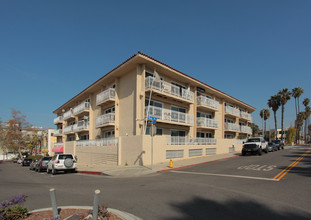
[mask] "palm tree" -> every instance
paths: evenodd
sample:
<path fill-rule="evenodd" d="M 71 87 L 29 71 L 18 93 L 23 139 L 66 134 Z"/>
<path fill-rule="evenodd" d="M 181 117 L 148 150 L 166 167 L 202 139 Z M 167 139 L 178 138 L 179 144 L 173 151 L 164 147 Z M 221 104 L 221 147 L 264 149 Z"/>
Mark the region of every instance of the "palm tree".
<path fill-rule="evenodd" d="M 281 104 L 280 101 L 280 96 L 278 93 L 277 95 L 271 96 L 267 103 L 270 108 L 271 108 L 274 113 L 275 129 L 275 139 L 277 139 L 277 122 L 276 113 Z"/>
<path fill-rule="evenodd" d="M 305 106 L 304 118 L 305 122 L 305 132 L 304 137 L 306 143 L 307 127 L 307 119 L 310 117 L 311 111 L 310 107 L 308 106 L 310 102 L 309 98 L 305 98 L 303 101 L 303 105 Z"/>
<path fill-rule="evenodd" d="M 282 108 L 281 123 L 281 140 L 283 140 L 283 127 L 284 115 L 284 111 L 285 107 L 284 107 L 288 100 L 290 100 L 291 96 L 291 92 L 286 88 L 282 90 L 280 90 L 278 94 L 280 95 L 280 100 Z"/>
<path fill-rule="evenodd" d="M 266 131 L 266 120 L 270 117 L 270 113 L 269 109 L 262 109 L 260 112 L 260 116 L 264 121 L 264 131 Z M 263 135 L 264 137 L 264 134 Z"/>
<path fill-rule="evenodd" d="M 298 120 L 298 113 L 300 112 L 299 107 L 299 98 L 302 94 L 304 92 L 302 88 L 298 87 L 293 89 L 292 90 L 292 95 L 295 99 L 295 104 L 296 116 L 296 120 Z M 296 137 L 295 141 L 297 144 L 299 133 L 298 127 L 296 127 Z M 298 103 L 296 102 L 298 99 Z"/>

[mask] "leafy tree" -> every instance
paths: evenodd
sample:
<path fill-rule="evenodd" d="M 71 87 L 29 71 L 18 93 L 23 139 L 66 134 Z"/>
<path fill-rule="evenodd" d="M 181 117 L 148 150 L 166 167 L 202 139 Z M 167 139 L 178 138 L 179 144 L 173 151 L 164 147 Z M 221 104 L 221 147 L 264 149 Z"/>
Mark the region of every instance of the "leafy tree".
<path fill-rule="evenodd" d="M 252 135 L 253 137 L 258 135 L 259 129 L 258 125 L 257 125 L 254 123 L 250 123 L 249 127 L 250 126 L 252 130 Z"/>
<path fill-rule="evenodd" d="M 304 118 L 305 122 L 305 130 L 304 137 L 306 143 L 307 141 L 307 119 L 310 117 L 311 111 L 310 107 L 308 106 L 310 102 L 309 98 L 305 98 L 303 101 L 303 105 L 305 106 Z"/>
<path fill-rule="evenodd" d="M 280 102 L 282 107 L 281 122 L 281 138 L 283 141 L 283 130 L 284 114 L 285 104 L 286 104 L 289 99 L 290 101 L 291 96 L 291 92 L 286 88 L 282 90 L 280 90 L 278 94 L 280 95 Z"/>
<path fill-rule="evenodd" d="M 273 96 L 271 96 L 267 103 L 270 108 L 271 108 L 274 113 L 275 129 L 275 133 L 276 135 L 277 133 L 277 122 L 276 113 L 279 108 L 281 104 L 281 100 L 280 100 L 281 98 L 279 94 Z M 275 139 L 277 137 L 275 134 Z"/>
<path fill-rule="evenodd" d="M 263 118 L 264 122 L 264 131 L 266 131 L 266 120 L 269 119 L 270 115 L 270 113 L 269 109 L 262 109 L 260 112 L 260 117 Z"/>
<path fill-rule="evenodd" d="M 296 129 L 291 127 L 288 129 L 288 131 L 286 137 L 286 143 L 289 144 L 293 143 L 294 141 L 294 137 L 296 134 Z"/>
<path fill-rule="evenodd" d="M 12 118 L 8 121 L 6 123 L 7 129 L 6 127 L 5 137 L 6 145 L 7 149 L 11 151 L 18 152 L 20 156 L 21 158 L 22 156 L 21 150 L 26 148 L 27 144 L 27 140 L 25 135 L 25 131 L 26 129 L 31 130 L 31 125 L 26 120 L 26 116 L 21 113 L 20 111 L 13 109 L 11 111 L 11 116 Z"/>
<path fill-rule="evenodd" d="M 299 104 L 299 98 L 303 93 L 304 92 L 302 88 L 298 87 L 293 89 L 292 90 L 292 95 L 295 99 L 295 104 L 296 116 L 296 120 L 299 118 L 297 118 L 298 116 L 299 111 L 300 113 Z M 299 130 L 296 126 L 296 137 L 295 142 L 297 143 L 299 136 Z"/>

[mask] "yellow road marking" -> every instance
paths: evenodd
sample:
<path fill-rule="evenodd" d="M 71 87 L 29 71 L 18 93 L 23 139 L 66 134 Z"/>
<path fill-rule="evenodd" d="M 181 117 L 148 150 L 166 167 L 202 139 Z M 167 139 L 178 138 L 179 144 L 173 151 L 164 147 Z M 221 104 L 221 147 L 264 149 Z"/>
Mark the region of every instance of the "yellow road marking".
<path fill-rule="evenodd" d="M 303 155 L 298 158 L 285 169 L 283 170 L 274 177 L 273 179 L 277 179 L 280 180 L 294 167 L 309 153 L 311 152 L 311 150 L 307 150 L 309 151 L 306 151 Z"/>

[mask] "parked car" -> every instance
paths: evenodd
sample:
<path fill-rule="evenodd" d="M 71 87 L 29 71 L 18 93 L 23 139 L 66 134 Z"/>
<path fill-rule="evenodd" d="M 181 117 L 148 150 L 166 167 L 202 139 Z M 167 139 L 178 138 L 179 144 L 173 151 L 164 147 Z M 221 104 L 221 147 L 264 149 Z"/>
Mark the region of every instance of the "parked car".
<path fill-rule="evenodd" d="M 47 169 L 47 165 L 49 161 L 50 161 L 52 157 L 43 157 L 36 163 L 35 167 L 35 171 L 38 172 L 40 172 Z"/>
<path fill-rule="evenodd" d="M 242 155 L 245 156 L 247 152 L 248 153 L 255 153 L 259 155 L 262 155 L 262 151 L 265 151 L 263 152 L 268 153 L 267 142 L 263 139 L 265 138 L 259 137 L 252 137 L 254 138 L 249 138 L 243 145 L 242 151 Z"/>
<path fill-rule="evenodd" d="M 55 154 L 49 162 L 47 168 L 47 173 L 53 172 L 51 173 L 54 175 L 59 171 L 71 172 L 75 172 L 76 168 L 76 161 L 73 156 L 72 154 L 57 154 L 56 156 Z"/>
<path fill-rule="evenodd" d="M 30 166 L 31 162 L 32 164 L 32 159 L 28 158 L 27 158 L 23 159 L 23 161 L 21 162 L 21 166 Z"/>
<path fill-rule="evenodd" d="M 21 164 L 21 163 L 23 159 L 22 158 L 18 158 L 17 163 L 17 164 Z"/>
<path fill-rule="evenodd" d="M 284 149 L 284 142 L 280 139 L 276 139 L 278 140 L 272 140 L 273 144 L 274 142 L 277 147 L 279 149 L 277 150 Z"/>
<path fill-rule="evenodd" d="M 30 165 L 29 169 L 31 170 L 35 170 L 36 165 L 38 161 L 39 160 L 33 160 L 31 164 Z"/>
<path fill-rule="evenodd" d="M 17 162 L 19 158 L 14 158 L 13 161 L 13 163 L 17 163 Z"/>
<path fill-rule="evenodd" d="M 278 149 L 276 145 L 274 144 L 276 143 L 270 142 L 269 142 L 267 147 L 270 152 L 277 151 Z"/>

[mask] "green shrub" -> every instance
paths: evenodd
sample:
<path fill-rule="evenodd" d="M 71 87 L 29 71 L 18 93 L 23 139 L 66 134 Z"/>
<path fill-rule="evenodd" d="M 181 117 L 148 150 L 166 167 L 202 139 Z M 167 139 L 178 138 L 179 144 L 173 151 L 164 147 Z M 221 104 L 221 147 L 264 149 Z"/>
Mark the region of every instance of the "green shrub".
<path fill-rule="evenodd" d="M 33 160 L 38 160 L 44 156 L 41 155 L 31 155 L 27 158 L 29 158 Z"/>

